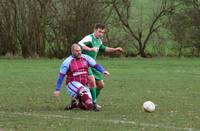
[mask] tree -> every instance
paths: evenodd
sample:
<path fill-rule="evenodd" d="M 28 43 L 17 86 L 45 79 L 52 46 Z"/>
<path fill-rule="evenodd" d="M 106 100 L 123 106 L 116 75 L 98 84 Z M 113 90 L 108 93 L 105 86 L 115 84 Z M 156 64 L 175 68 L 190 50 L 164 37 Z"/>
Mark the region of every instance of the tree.
<path fill-rule="evenodd" d="M 18 47 L 16 37 L 17 34 L 16 33 L 16 14 L 15 9 L 14 11 L 16 5 L 15 4 L 12 0 L 9 2 L 5 2 L 7 1 L 4 0 L 0 1 L 0 20 L 0 53 L 1 54 L 6 55 L 4 54 L 9 53 L 15 55 L 17 52 Z"/>
<path fill-rule="evenodd" d="M 174 14 L 170 19 L 169 24 L 170 29 L 173 34 L 174 38 L 174 40 L 178 42 L 177 44 L 177 48 L 179 49 L 178 55 L 180 56 L 186 54 L 186 50 L 191 50 L 192 55 L 199 56 L 200 54 L 200 1 L 198 0 L 177 0 L 180 6 L 179 7 Z"/>
<path fill-rule="evenodd" d="M 150 38 L 153 34 L 159 30 L 159 28 L 163 26 L 161 22 L 160 21 L 166 16 L 172 13 L 174 9 L 174 6 L 167 2 L 167 0 L 162 0 L 161 4 L 159 6 L 155 11 L 154 9 L 153 15 L 151 20 L 144 20 L 144 16 L 145 17 L 142 12 L 143 10 L 141 7 L 141 13 L 138 21 L 134 23 L 134 18 L 130 15 L 133 15 L 133 9 L 132 5 L 134 6 L 131 0 L 113 0 L 108 3 L 111 5 L 117 16 L 117 18 L 120 22 L 123 27 L 124 30 L 131 36 L 136 42 L 133 41 L 132 43 L 136 49 L 138 53 L 135 55 L 139 55 L 142 57 L 148 57 L 148 55 L 145 51 L 147 45 Z"/>
<path fill-rule="evenodd" d="M 93 25 L 97 22 L 102 19 L 103 12 L 101 11 L 102 7 L 100 6 L 99 5 L 98 1 L 94 0 L 89 0 L 85 1 L 79 0 L 61 0 L 54 3 L 53 4 L 53 12 L 52 10 L 50 15 L 53 19 L 49 25 L 48 34 L 49 34 L 48 39 L 49 37 L 48 41 L 53 38 L 54 39 L 52 43 L 52 44 L 57 43 L 58 47 L 57 49 L 53 48 L 52 48 L 54 53 L 53 54 L 61 53 L 62 57 L 66 55 L 70 54 L 70 48 L 73 43 L 77 42 L 86 34 L 92 31 L 93 29 Z M 56 45 L 52 46 L 50 47 L 54 47 Z M 61 43 L 63 44 L 58 44 Z M 64 46 L 64 51 L 63 49 Z"/>
<path fill-rule="evenodd" d="M 102 10 L 104 6 L 100 6 L 99 2 L 95 0 L 88 0 L 86 1 L 78 0 L 18 0 L 1 0 L 0 3 L 0 55 L 4 55 L 7 53 L 18 54 L 24 57 L 38 57 L 42 56 L 57 57 L 62 58 L 70 53 L 70 47 L 74 42 L 78 42 L 81 38 L 83 36 L 93 30 L 93 25 L 97 22 L 104 21 L 104 14 Z"/>

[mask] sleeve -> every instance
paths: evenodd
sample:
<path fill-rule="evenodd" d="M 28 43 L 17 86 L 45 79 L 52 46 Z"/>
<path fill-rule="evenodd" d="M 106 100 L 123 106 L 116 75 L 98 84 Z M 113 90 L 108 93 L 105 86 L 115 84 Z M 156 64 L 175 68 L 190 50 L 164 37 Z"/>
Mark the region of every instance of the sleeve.
<path fill-rule="evenodd" d="M 97 63 L 94 67 L 95 69 L 102 73 L 105 71 L 104 67 L 102 65 L 98 64 Z"/>
<path fill-rule="evenodd" d="M 64 74 L 59 74 L 58 79 L 57 77 L 56 88 L 55 90 L 58 91 L 60 90 L 63 80 L 65 76 Z"/>
<path fill-rule="evenodd" d="M 62 64 L 60 68 L 60 74 L 66 74 L 66 72 L 67 72 L 69 67 L 65 64 Z"/>
<path fill-rule="evenodd" d="M 83 54 L 82 53 L 82 57 L 86 59 L 90 66 L 93 67 L 96 65 L 96 61 L 91 57 L 87 55 Z"/>
<path fill-rule="evenodd" d="M 107 46 L 106 46 L 102 44 L 101 45 L 99 48 L 99 51 L 104 52 L 105 52 Z"/>
<path fill-rule="evenodd" d="M 88 35 L 89 36 L 86 36 L 80 41 L 78 43 L 81 47 L 84 46 L 88 46 L 90 42 L 91 44 L 92 40 L 92 37 Z"/>
<path fill-rule="evenodd" d="M 60 74 L 66 74 L 69 69 L 69 66 L 72 59 L 73 59 L 71 55 L 70 57 L 67 58 L 62 64 L 60 68 Z"/>
<path fill-rule="evenodd" d="M 69 64 L 70 64 L 72 58 L 70 56 L 69 58 L 65 60 L 62 64 L 60 68 L 60 70 L 57 80 L 56 85 L 56 89 L 54 90 L 59 91 L 60 90 L 63 80 L 69 68 Z"/>

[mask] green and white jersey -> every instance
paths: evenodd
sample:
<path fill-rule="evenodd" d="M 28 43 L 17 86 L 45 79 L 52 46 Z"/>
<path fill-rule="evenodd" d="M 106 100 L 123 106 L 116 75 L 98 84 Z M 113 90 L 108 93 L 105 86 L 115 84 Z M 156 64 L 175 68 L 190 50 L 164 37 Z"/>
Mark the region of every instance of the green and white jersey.
<path fill-rule="evenodd" d="M 82 52 L 83 54 L 87 54 L 88 55 L 96 60 L 97 55 L 99 51 L 104 52 L 105 52 L 106 46 L 104 45 L 103 44 L 101 39 L 100 38 L 96 38 L 95 39 L 94 34 L 90 34 L 86 36 L 78 43 L 81 47 L 85 45 L 86 46 L 90 48 L 96 47 L 97 48 L 97 52 L 83 50 Z"/>

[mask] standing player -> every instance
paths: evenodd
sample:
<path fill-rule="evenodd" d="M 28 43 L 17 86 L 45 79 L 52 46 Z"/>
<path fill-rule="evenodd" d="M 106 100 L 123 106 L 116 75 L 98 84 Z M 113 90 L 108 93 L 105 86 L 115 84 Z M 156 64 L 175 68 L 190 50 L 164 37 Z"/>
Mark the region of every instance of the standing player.
<path fill-rule="evenodd" d="M 121 52 L 124 50 L 120 47 L 114 48 L 108 47 L 104 45 L 103 44 L 101 38 L 105 33 L 106 32 L 106 28 L 104 24 L 98 23 L 96 25 L 95 23 L 94 31 L 93 33 L 86 36 L 78 43 L 81 47 L 83 51 L 82 52 L 83 54 L 87 54 L 88 55 L 96 60 L 96 58 L 98 54 L 99 51 L 104 52 L 112 53 L 113 52 Z M 104 86 L 104 84 L 102 76 L 95 68 L 89 68 L 88 72 L 89 74 L 89 85 L 93 100 L 93 102 L 96 106 L 96 99 L 100 93 L 101 90 Z"/>
<path fill-rule="evenodd" d="M 105 75 L 109 75 L 110 74 L 106 71 L 104 69 L 101 65 L 97 64 L 95 60 L 87 55 L 82 55 L 81 52 L 80 46 L 77 44 L 73 44 L 71 48 L 72 54 L 72 55 L 67 58 L 62 64 L 60 68 L 60 72 L 57 80 L 55 92 L 54 90 L 54 96 L 57 97 L 60 95 L 60 89 L 65 75 L 67 75 L 66 84 L 66 88 L 69 95 L 74 99 L 76 99 L 77 100 L 72 102 L 70 106 L 66 106 L 66 108 L 71 109 L 77 107 L 81 108 L 82 109 L 92 110 L 94 108 L 91 95 L 88 86 L 87 88 L 88 80 L 88 70 L 89 66 L 94 68 Z M 76 103 L 74 102 L 79 101 L 79 103 Z"/>

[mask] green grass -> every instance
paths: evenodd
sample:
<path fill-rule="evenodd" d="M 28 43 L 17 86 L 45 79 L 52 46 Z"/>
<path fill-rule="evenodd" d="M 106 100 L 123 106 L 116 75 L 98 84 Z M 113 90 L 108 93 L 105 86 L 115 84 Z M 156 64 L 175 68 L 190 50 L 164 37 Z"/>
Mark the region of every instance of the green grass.
<path fill-rule="evenodd" d="M 57 60 L 41 59 L 37 60 L 11 59 L 0 59 L 0 130 L 12 130 L 45 131 L 43 130 L 56 131 L 66 130 L 75 131 L 131 131 L 135 130 L 156 131 L 166 130 L 170 131 L 175 130 L 200 130 L 200 98 L 200 59 L 196 58 L 184 58 L 180 59 L 174 58 L 157 58 L 149 59 L 131 58 L 111 59 L 109 58 L 105 60 L 99 60 L 99 63 L 103 64 L 112 75 L 109 77 L 105 78 L 105 88 L 98 99 L 98 103 L 102 106 L 103 110 L 99 112 L 90 112 L 78 110 L 66 111 L 62 110 L 65 104 L 69 103 L 70 99 L 65 93 L 64 87 L 62 90 L 62 94 L 58 100 L 53 99 L 52 95 L 53 93 L 58 71 L 62 60 Z M 145 100 L 150 100 L 154 102 L 158 105 L 156 111 L 152 113 L 147 113 L 142 110 L 142 105 Z"/>

